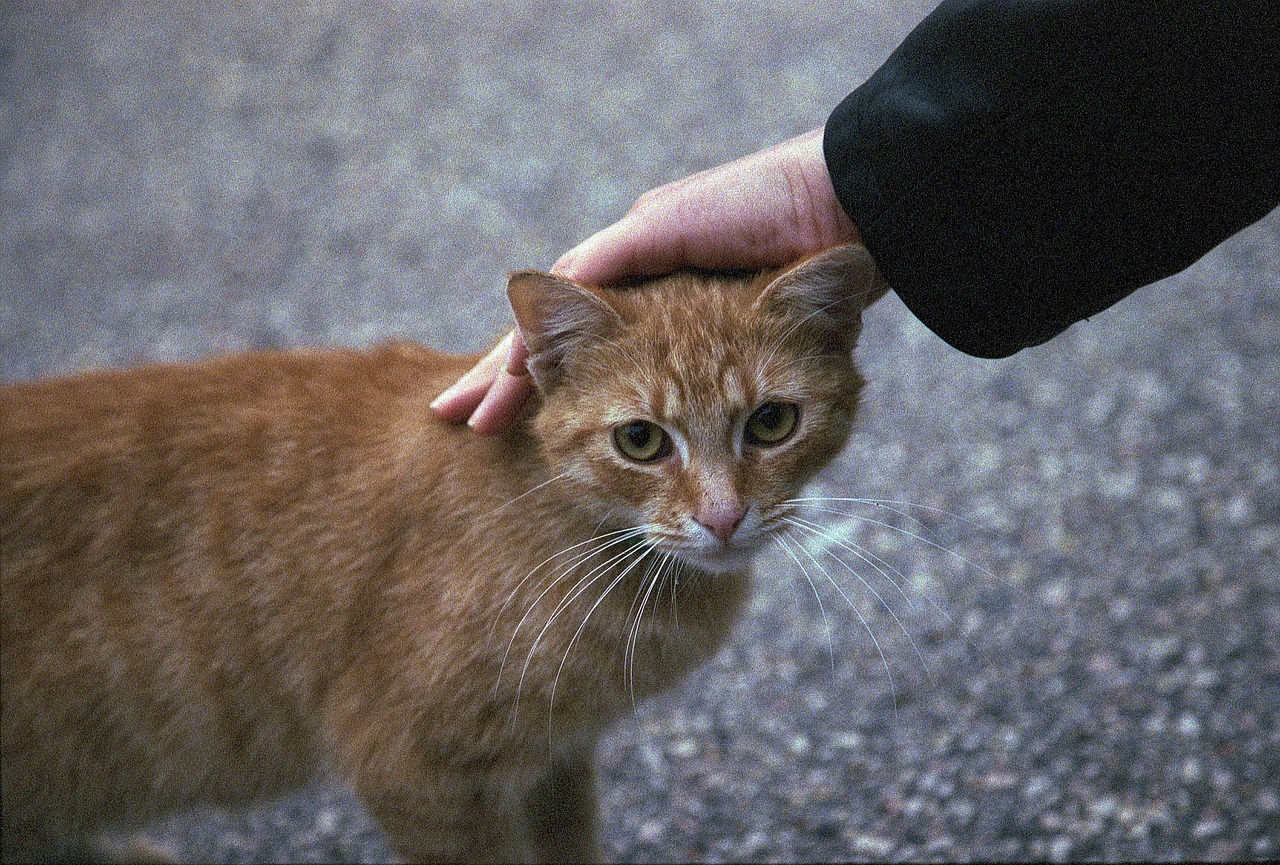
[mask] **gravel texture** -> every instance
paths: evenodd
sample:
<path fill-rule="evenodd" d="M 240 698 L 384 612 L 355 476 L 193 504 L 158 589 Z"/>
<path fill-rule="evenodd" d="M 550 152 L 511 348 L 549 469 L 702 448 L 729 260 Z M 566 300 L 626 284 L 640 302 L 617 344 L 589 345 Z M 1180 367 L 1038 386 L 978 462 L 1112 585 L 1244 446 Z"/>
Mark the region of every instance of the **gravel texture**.
<path fill-rule="evenodd" d="M 781 550 L 762 561 L 759 597 L 730 645 L 703 673 L 622 723 L 600 748 L 605 855 L 614 860 L 1274 859 L 1280 852 L 1280 215 L 1275 213 L 1178 276 L 1143 291 L 1046 345 L 1000 362 L 969 359 L 939 343 L 891 296 L 871 312 L 860 352 L 870 383 L 861 434 L 820 486 L 822 494 L 911 504 L 843 504 L 825 545 L 853 568 L 822 559 L 840 592 L 807 559 L 817 595 Z M 545 265 L 653 186 L 816 126 L 930 8 L 931 2 L 606 4 L 176 3 L 124 0 L 110 4 L 0 4 L 0 360 L 4 379 L 260 346 L 369 343 L 404 335 L 454 350 L 478 348 L 509 324 L 502 289 L 506 270 Z M 390 853 L 359 804 L 335 784 L 245 813 L 197 812 L 153 828 L 148 835 L 189 861 L 384 861 Z"/>

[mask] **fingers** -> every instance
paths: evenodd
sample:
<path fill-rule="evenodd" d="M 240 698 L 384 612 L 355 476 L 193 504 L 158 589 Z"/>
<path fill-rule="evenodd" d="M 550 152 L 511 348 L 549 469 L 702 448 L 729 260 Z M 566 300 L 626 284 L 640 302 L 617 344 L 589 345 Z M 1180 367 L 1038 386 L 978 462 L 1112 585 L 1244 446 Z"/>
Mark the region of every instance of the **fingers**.
<path fill-rule="evenodd" d="M 526 344 L 519 329 L 515 327 L 499 345 L 500 348 L 504 342 L 509 346 L 509 350 L 504 369 L 514 376 L 520 376 L 527 375 L 528 371 L 526 364 L 529 354 Z"/>
<path fill-rule="evenodd" d="M 482 435 L 493 435 L 503 432 L 513 424 L 521 409 L 534 389 L 532 378 L 527 372 L 522 375 L 514 375 L 504 368 L 499 372 L 481 402 L 467 421 L 472 430 Z"/>
<path fill-rule="evenodd" d="M 497 348 L 507 345 L 508 349 L 500 368 L 479 405 L 475 408 L 467 422 L 474 431 L 483 435 L 491 435 L 503 432 L 513 424 L 520 410 L 534 390 L 534 385 L 525 363 L 528 357 L 528 350 L 517 328 L 510 333 Z"/>
<path fill-rule="evenodd" d="M 532 391 L 533 383 L 525 367 L 528 351 L 517 330 L 512 330 L 483 358 L 457 381 L 438 396 L 429 406 L 443 419 L 452 423 L 467 421 L 470 427 L 481 434 L 496 434 L 509 426 Z"/>

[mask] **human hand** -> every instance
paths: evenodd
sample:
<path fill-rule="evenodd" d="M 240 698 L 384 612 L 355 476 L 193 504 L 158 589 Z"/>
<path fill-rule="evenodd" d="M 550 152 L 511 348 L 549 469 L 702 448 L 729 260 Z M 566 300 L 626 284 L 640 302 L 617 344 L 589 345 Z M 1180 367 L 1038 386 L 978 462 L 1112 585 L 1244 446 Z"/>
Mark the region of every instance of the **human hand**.
<path fill-rule="evenodd" d="M 552 273 L 582 284 L 608 284 L 632 277 L 664 274 L 685 267 L 719 270 L 752 270 L 783 265 L 832 246 L 860 242 L 858 231 L 837 201 L 822 153 L 822 127 L 763 150 L 657 188 L 641 196 L 622 219 L 587 239 L 556 261 Z"/>
<path fill-rule="evenodd" d="M 759 269 L 782 265 L 835 245 L 860 242 L 859 232 L 837 202 L 822 152 L 823 129 L 819 128 L 745 157 L 668 184 L 643 194 L 622 219 L 592 236 L 561 257 L 552 268 L 554 275 L 583 284 L 607 284 L 633 277 L 659 275 L 685 267 L 712 269 Z M 467 423 L 481 435 L 502 432 L 511 422 L 535 386 L 523 365 L 528 353 L 516 330 L 469 372 L 436 399 L 431 408 L 448 421 Z"/>

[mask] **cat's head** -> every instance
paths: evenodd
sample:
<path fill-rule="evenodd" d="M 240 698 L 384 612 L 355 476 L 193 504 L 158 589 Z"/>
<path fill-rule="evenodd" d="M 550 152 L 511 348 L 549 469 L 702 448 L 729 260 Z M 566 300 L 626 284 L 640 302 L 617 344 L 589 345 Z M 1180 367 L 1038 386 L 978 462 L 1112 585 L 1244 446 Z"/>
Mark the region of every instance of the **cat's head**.
<path fill-rule="evenodd" d="M 886 290 L 864 248 L 847 245 L 829 250 L 781 271 L 735 276 L 685 272 L 617 290 L 583 287 L 534 270 L 512 274 L 507 292 L 531 354 L 529 366 L 543 400 L 533 425 L 552 473 L 563 473 L 576 501 L 614 523 L 645 528 L 645 540 L 693 565 L 715 572 L 741 570 L 788 513 L 784 502 L 839 452 L 850 433 L 863 381 L 852 358 L 864 308 Z"/>

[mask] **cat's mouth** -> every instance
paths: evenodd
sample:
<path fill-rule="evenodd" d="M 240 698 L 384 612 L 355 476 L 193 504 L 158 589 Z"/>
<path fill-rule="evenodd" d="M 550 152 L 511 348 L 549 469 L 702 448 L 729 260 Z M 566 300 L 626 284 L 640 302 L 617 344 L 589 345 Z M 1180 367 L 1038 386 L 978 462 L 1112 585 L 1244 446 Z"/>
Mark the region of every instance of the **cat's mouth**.
<path fill-rule="evenodd" d="M 724 539 L 712 537 L 712 533 L 700 526 L 675 528 L 652 522 L 646 526 L 647 542 L 659 552 L 691 567 L 714 574 L 726 574 L 747 571 L 773 532 L 752 513 L 748 514 L 730 537 Z"/>

